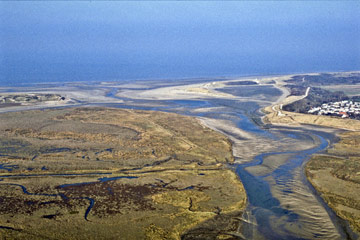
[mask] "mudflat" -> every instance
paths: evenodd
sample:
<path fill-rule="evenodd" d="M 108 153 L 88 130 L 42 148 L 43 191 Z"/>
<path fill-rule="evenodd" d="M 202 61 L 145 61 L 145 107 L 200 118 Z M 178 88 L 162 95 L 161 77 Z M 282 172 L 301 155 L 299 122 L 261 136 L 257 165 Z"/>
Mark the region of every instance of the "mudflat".
<path fill-rule="evenodd" d="M 196 119 L 171 113 L 92 107 L 40 110 L 5 113 L 0 116 L 0 234 L 8 239 L 172 239 L 178 239 L 182 236 L 196 237 L 197 229 L 209 229 L 214 236 L 225 238 L 230 236 L 237 226 L 236 222 L 246 204 L 246 196 L 243 186 L 234 172 L 227 168 L 225 164 L 233 162 L 230 140 L 224 136 L 204 126 Z"/>

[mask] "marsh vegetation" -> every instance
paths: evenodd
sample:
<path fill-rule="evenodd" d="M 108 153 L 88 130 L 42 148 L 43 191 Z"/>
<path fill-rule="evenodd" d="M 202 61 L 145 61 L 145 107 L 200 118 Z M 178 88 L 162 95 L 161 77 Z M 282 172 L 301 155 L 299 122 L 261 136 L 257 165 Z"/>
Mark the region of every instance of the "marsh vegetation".
<path fill-rule="evenodd" d="M 45 239 L 96 239 L 100 238 L 137 239 L 179 239 L 181 235 L 194 228 L 203 221 L 211 221 L 210 227 L 217 229 L 217 235 L 226 236 L 232 226 L 223 225 L 224 219 L 230 220 L 239 216 L 246 203 L 246 195 L 243 187 L 236 175 L 224 165 L 233 161 L 230 142 L 226 137 L 202 125 L 194 118 L 169 113 L 101 108 L 70 108 L 56 110 L 30 111 L 2 114 L 0 124 L 1 134 L 0 163 L 0 230 L 2 237 L 20 239 L 28 238 Z"/>

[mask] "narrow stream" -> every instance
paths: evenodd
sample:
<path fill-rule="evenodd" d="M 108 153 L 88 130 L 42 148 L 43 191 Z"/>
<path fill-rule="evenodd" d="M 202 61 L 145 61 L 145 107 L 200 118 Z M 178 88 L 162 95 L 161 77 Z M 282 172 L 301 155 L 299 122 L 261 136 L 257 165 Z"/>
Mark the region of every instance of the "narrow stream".
<path fill-rule="evenodd" d="M 37 193 L 33 193 L 29 192 L 25 186 L 19 184 L 9 183 L 3 183 L 5 184 L 0 184 L 1 185 L 13 186 L 20 187 L 24 194 L 29 195 L 41 196 L 52 197 L 60 197 L 65 200 L 70 199 L 69 197 L 61 193 L 57 194 L 53 194 Z M 94 199 L 89 197 L 80 197 L 76 198 L 71 198 L 72 199 L 83 199 L 89 201 L 89 205 L 86 210 L 85 212 L 84 219 L 88 221 L 88 215 L 94 204 Z"/>
<path fill-rule="evenodd" d="M 88 216 L 95 203 L 94 199 L 90 197 L 69 197 L 62 193 L 55 194 L 37 193 L 32 193 L 28 191 L 26 187 L 20 184 L 10 183 L 0 183 L 0 186 L 13 186 L 20 187 L 23 193 L 27 195 L 43 196 L 50 197 L 62 197 L 60 198 L 64 200 L 71 199 L 81 199 L 86 200 L 90 203 L 89 204 L 84 214 L 84 219 L 88 221 Z M 109 181 L 112 181 L 120 179 L 135 179 L 139 177 L 133 176 L 119 176 L 117 177 L 105 177 L 99 178 L 98 177 L 97 182 L 85 182 L 70 184 L 65 184 L 57 186 L 58 189 L 66 188 L 67 187 L 83 185 L 96 183 L 100 182 L 101 183 Z M 23 177 L 46 176 L 75 176 L 98 175 L 110 175 L 113 173 L 88 173 L 86 174 L 46 174 L 42 175 L 38 174 L 28 175 L 14 175 L 4 176 L 7 177 L 15 177 L 15 178 L 20 176 Z"/>

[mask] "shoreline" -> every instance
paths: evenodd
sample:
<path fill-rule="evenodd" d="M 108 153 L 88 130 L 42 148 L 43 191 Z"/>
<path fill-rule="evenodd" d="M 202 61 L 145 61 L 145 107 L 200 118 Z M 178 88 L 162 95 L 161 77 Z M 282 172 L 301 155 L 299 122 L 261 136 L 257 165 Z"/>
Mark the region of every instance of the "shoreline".
<path fill-rule="evenodd" d="M 69 101 L 69 103 L 58 104 L 39 104 L 40 107 L 48 108 L 52 107 L 78 105 L 73 102 L 90 104 L 95 103 L 121 103 L 125 102 L 121 98 L 126 98 L 147 100 L 186 99 L 201 99 L 209 97 L 240 99 L 223 92 L 220 93 L 213 89 L 218 86 L 223 88 L 225 83 L 235 81 L 256 80 L 259 85 L 268 84 L 272 85 L 284 93 L 274 102 L 268 101 L 268 104 L 273 107 L 272 111 L 266 107 L 261 108 L 270 112 L 274 112 L 277 104 L 285 104 L 284 100 L 289 101 L 288 90 L 283 87 L 285 80 L 297 75 L 311 75 L 323 73 L 337 73 L 335 72 L 321 72 L 308 72 L 280 74 L 252 74 L 236 76 L 218 77 L 210 77 L 184 78 L 144 79 L 112 81 L 93 81 L 87 82 L 83 81 L 73 82 L 44 82 L 34 83 L 12 86 L 8 85 L 4 86 L 0 86 L 0 95 L 6 93 L 20 93 L 24 94 L 31 93 L 52 93 L 63 94 Z M 16 111 L 26 110 L 27 106 L 20 106 L 16 107 L 11 107 L 0 108 L 0 113 L 7 110 Z M 107 92 L 115 90 L 119 91 L 113 95 L 118 96 L 118 99 L 107 96 Z M 141 87 L 141 95 L 137 97 L 137 86 Z M 340 73 L 356 73 L 360 71 L 343 71 Z M 213 86 L 204 86 L 215 82 L 219 85 Z M 125 94 L 128 89 L 130 91 L 130 95 Z M 96 84 L 100 89 L 93 89 Z M 299 100 L 295 98 L 290 100 L 293 101 Z M 245 101 L 250 99 L 242 98 Z M 275 81 L 275 83 L 270 83 L 270 81 Z M 174 95 L 179 96 L 174 99 Z M 155 98 L 149 96 L 158 96 Z M 172 91 L 170 95 L 168 91 Z M 29 109 L 33 106 L 32 104 Z"/>
<path fill-rule="evenodd" d="M 305 75 L 325 73 L 341 73 L 356 72 L 360 72 L 360 70 L 319 70 L 317 71 L 304 71 L 294 72 L 294 71 L 278 73 L 261 73 L 235 74 L 210 76 L 194 76 L 172 77 L 163 77 L 141 78 L 113 79 L 94 80 L 88 81 L 89 80 L 77 81 L 46 81 L 29 83 L 23 82 L 17 82 L 13 85 L 9 84 L 4 85 L 0 85 L 0 92 L 3 87 L 9 88 L 17 86 L 18 87 L 27 87 L 35 85 L 58 84 L 70 83 L 77 84 L 81 84 L 88 83 L 92 84 L 101 83 L 119 83 L 134 82 L 169 81 L 173 82 L 174 81 L 188 80 L 192 81 L 205 80 L 227 79 L 226 80 L 247 78 L 248 77 L 255 78 L 274 77 L 278 77 L 292 75 Z"/>

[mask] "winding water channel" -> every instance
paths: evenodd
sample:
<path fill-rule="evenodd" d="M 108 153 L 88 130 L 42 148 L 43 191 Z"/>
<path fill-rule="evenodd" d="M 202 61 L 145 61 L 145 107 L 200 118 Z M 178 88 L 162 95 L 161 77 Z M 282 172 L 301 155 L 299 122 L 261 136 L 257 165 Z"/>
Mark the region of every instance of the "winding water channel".
<path fill-rule="evenodd" d="M 323 151 L 334 139 L 334 135 L 328 132 L 312 128 L 297 128 L 256 125 L 262 114 L 258 111 L 261 107 L 258 103 L 250 101 L 246 103 L 233 100 L 205 99 L 206 100 L 166 101 L 161 102 L 165 106 L 142 107 L 143 101 L 138 101 L 133 105 L 123 105 L 118 107 L 141 109 L 167 111 L 199 117 L 227 121 L 232 127 L 232 131 L 225 130 L 221 127 L 212 127 L 229 136 L 233 141 L 233 148 L 242 149 L 241 143 L 249 145 L 249 150 L 253 152 L 253 157 L 247 159 L 242 156 L 236 156 L 237 162 L 232 167 L 240 178 L 246 190 L 248 198 L 248 205 L 242 217 L 242 221 L 237 231 L 246 239 L 353 239 L 346 223 L 340 220 L 318 195 L 305 177 L 303 169 L 304 165 L 311 155 Z M 235 133 L 238 129 L 252 137 L 248 138 Z M 261 148 L 262 143 L 268 147 Z M 207 108 L 202 111 L 196 111 L 202 108 Z M 146 101 L 147 105 L 153 101 Z"/>
<path fill-rule="evenodd" d="M 259 124 L 262 114 L 258 111 L 266 104 L 260 104 L 256 101 L 250 100 L 246 102 L 226 99 L 169 100 L 129 100 L 125 98 L 120 98 L 126 102 L 122 104 L 103 104 L 107 106 L 136 109 L 168 111 L 198 117 L 209 123 L 212 119 L 223 124 L 209 126 L 227 135 L 232 140 L 236 162 L 231 166 L 240 178 L 246 190 L 248 198 L 248 205 L 243 214 L 241 223 L 238 228 L 238 232 L 247 239 L 351 239 L 346 225 L 336 217 L 316 193 L 304 176 L 303 167 L 312 154 L 323 151 L 332 142 L 334 137 L 331 133 L 304 127 L 300 128 L 266 126 Z M 94 204 L 94 199 L 84 197 L 80 199 L 90 201 L 85 213 L 85 220 Z M 24 194 L 32 194 L 23 185 L 11 184 L 21 188 Z M 99 181 L 114 181 L 123 177 L 112 177 L 99 179 Z M 115 95 L 118 89 L 114 89 L 108 93 L 107 97 L 119 98 Z M 0 168 L 9 169 L 14 166 L 0 165 Z M 47 195 L 43 196 L 66 197 L 57 194 Z M 63 184 L 60 188 L 69 186 Z"/>

